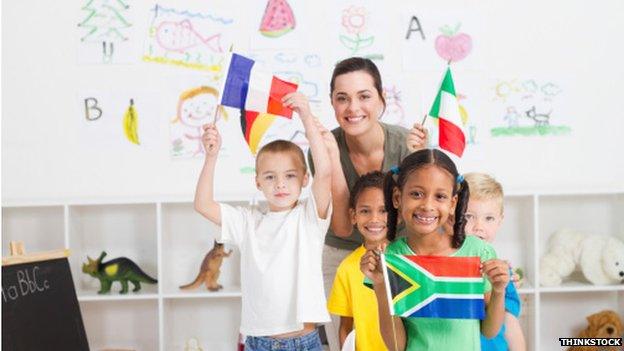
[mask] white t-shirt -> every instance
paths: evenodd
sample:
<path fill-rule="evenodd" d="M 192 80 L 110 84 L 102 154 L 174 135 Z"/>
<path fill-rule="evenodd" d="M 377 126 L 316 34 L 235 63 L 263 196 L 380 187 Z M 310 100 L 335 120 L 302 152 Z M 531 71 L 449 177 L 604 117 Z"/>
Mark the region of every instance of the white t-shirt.
<path fill-rule="evenodd" d="M 322 252 L 325 235 L 329 226 L 331 214 L 331 204 L 325 219 L 319 218 L 313 194 L 307 198 L 299 201 L 295 207 L 288 211 L 263 213 L 258 210 L 221 204 L 221 237 L 216 241 L 238 245 L 241 255 L 241 282 L 242 298 L 241 333 L 251 336 L 267 336 L 301 330 L 304 322 L 313 323 L 326 322 L 330 320 L 327 310 L 322 277 Z"/>

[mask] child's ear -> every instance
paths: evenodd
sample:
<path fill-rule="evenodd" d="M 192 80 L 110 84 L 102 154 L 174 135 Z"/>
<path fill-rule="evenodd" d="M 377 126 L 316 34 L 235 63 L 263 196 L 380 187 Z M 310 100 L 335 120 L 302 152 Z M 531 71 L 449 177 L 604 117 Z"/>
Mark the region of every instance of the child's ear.
<path fill-rule="evenodd" d="M 256 184 L 256 188 L 259 190 L 261 190 L 260 183 L 258 177 L 258 175 L 256 175 L 255 180 Z"/>
<path fill-rule="evenodd" d="M 302 187 L 306 187 L 308 185 L 309 179 L 309 173 L 306 172 L 304 175 L 303 180 Z"/>
<path fill-rule="evenodd" d="M 452 196 L 451 203 L 451 207 L 450 212 L 449 212 L 451 216 L 454 216 L 455 214 L 458 198 L 458 195 L 456 194 Z"/>
<path fill-rule="evenodd" d="M 350 208 L 349 211 L 351 221 L 352 225 L 356 225 L 356 211 L 352 208 Z"/>
<path fill-rule="evenodd" d="M 400 207 L 400 201 L 401 193 L 400 191 L 396 186 L 393 190 L 392 196 L 392 200 L 394 208 L 397 209 Z"/>

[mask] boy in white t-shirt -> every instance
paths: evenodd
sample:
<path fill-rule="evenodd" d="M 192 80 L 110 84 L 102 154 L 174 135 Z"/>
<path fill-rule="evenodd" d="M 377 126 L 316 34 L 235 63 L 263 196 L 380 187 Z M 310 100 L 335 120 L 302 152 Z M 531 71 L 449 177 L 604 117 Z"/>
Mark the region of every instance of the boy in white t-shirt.
<path fill-rule="evenodd" d="M 242 298 L 241 333 L 247 335 L 245 351 L 284 350 L 303 350 L 322 351 L 322 346 L 314 324 L 329 321 L 323 285 L 321 262 L 324 237 L 329 225 L 331 214 L 331 168 L 328 152 L 322 135 L 309 108 L 308 102 L 304 95 L 298 92 L 284 96 L 282 103 L 293 110 L 301 117 L 310 146 L 316 172 L 311 185 L 311 194 L 307 199 L 299 200 L 300 190 L 308 184 L 308 176 L 304 156 L 300 148 L 290 141 L 278 140 L 265 145 L 258 153 L 256 160 L 256 184 L 267 199 L 269 210 L 265 214 L 257 210 L 221 204 L 214 201 L 213 191 L 214 171 L 221 140 L 214 124 L 205 125 L 202 141 L 206 151 L 205 161 L 198 183 L 195 198 L 195 209 L 208 219 L 221 227 L 219 242 L 234 244 L 239 247 L 241 254 L 241 280 Z"/>

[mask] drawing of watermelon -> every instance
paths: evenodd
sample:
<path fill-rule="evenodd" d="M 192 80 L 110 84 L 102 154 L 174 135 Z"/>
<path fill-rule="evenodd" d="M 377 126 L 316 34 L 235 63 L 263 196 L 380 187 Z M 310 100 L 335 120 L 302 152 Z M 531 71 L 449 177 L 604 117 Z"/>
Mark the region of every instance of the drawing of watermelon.
<path fill-rule="evenodd" d="M 266 7 L 259 30 L 262 35 L 275 38 L 283 35 L 295 28 L 295 20 L 293 12 L 286 0 L 269 0 Z"/>

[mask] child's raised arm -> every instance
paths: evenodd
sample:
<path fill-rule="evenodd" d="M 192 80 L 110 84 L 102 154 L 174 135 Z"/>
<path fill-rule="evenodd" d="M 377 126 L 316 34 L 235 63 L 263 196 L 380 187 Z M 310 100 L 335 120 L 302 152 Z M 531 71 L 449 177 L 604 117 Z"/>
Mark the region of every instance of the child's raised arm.
<path fill-rule="evenodd" d="M 505 261 L 498 259 L 492 259 L 482 263 L 482 271 L 488 278 L 492 285 L 492 289 L 491 294 L 486 295 L 486 317 L 481 324 L 481 333 L 487 338 L 492 338 L 497 335 L 504 321 L 505 315 L 504 301 L 505 297 L 505 289 L 509 281 L 509 270 L 508 265 Z"/>
<path fill-rule="evenodd" d="M 319 120 L 315 118 L 315 122 L 320 131 L 328 151 L 330 159 L 332 173 L 331 174 L 332 213 L 330 226 L 335 235 L 342 237 L 347 237 L 352 234 L 353 226 L 350 220 L 349 205 L 349 198 L 350 194 L 347 183 L 345 178 L 340 160 L 340 152 L 334 135 L 321 124 Z"/>
<path fill-rule="evenodd" d="M 284 96 L 282 100 L 284 105 L 293 109 L 298 114 L 302 121 L 310 147 L 315 169 L 315 174 L 313 178 L 312 189 L 313 195 L 316 202 L 318 214 L 320 218 L 327 218 L 328 211 L 331 199 L 331 163 L 327 149 L 320 131 L 315 122 L 310 110 L 308 100 L 301 92 L 294 92 Z"/>
<path fill-rule="evenodd" d="M 194 202 L 195 210 L 217 225 L 221 225 L 221 212 L 220 205 L 214 199 L 214 177 L 215 167 L 219 150 L 221 145 L 221 139 L 218 131 L 214 123 L 203 125 L 204 132 L 202 136 L 202 141 L 205 151 L 205 161 L 197 184 Z"/>

